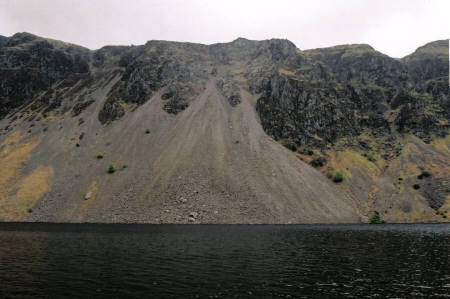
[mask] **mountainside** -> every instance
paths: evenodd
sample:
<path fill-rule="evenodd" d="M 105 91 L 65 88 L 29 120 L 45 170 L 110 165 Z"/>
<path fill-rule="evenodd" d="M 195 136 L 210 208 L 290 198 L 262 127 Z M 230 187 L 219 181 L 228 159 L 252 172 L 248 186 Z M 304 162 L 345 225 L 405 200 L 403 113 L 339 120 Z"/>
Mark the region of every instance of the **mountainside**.
<path fill-rule="evenodd" d="M 75 45 L 18 32 L 10 38 L 0 36 L 0 165 L 4 166 L 0 178 L 0 220 L 9 221 L 196 223 L 346 223 L 367 222 L 373 211 L 389 222 L 448 221 L 450 214 L 450 123 L 448 40 L 432 42 L 401 59 L 390 58 L 367 45 L 347 45 L 303 51 L 287 40 L 253 41 L 241 38 L 229 43 L 208 45 L 151 40 L 142 46 L 107 46 L 94 51 Z"/>

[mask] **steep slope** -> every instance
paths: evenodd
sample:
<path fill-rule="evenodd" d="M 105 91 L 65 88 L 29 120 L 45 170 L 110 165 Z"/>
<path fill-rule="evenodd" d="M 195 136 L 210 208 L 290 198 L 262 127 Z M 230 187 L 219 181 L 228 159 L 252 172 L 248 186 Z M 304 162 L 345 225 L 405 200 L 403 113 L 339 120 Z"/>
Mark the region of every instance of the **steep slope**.
<path fill-rule="evenodd" d="M 418 79 L 412 75 L 410 62 L 390 58 L 365 45 L 341 46 L 302 52 L 287 40 L 252 41 L 240 38 L 230 43 L 210 45 L 156 41 L 140 46 L 107 46 L 97 51 L 22 33 L 0 40 L 0 162 L 7 170 L 0 175 L 0 220 L 11 221 L 195 223 L 321 223 L 366 221 L 371 211 L 379 211 L 387 221 L 442 221 L 449 207 L 448 92 L 438 79 Z M 423 165 L 433 174 L 422 178 L 425 183 L 419 191 L 412 188 Z M 332 168 L 343 173 L 344 181 L 338 185 L 327 178 Z"/>

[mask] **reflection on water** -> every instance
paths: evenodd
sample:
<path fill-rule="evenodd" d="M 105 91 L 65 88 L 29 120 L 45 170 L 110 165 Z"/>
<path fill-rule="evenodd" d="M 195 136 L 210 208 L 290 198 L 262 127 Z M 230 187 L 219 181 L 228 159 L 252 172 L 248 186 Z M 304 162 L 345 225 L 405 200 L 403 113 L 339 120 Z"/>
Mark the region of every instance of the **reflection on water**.
<path fill-rule="evenodd" d="M 398 225 L 288 225 L 284 226 L 262 225 L 255 226 L 247 225 L 107 225 L 79 224 L 12 224 L 0 223 L 0 297 L 153 297 L 215 298 L 250 297 L 341 298 L 382 297 L 409 298 L 413 297 L 450 296 L 449 254 L 450 224 Z"/>

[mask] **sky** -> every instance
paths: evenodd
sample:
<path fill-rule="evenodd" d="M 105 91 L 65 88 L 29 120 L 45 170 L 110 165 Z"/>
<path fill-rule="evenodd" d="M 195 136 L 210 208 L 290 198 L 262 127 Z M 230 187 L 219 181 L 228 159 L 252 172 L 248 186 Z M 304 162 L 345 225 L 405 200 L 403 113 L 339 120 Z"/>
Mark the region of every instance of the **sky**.
<path fill-rule="evenodd" d="M 154 39 L 192 42 L 208 44 L 220 42 L 228 42 L 240 37 L 257 40 L 273 38 L 285 38 L 291 40 L 299 49 L 307 49 L 332 46 L 341 44 L 364 43 L 369 44 L 377 50 L 392 57 L 402 57 L 411 53 L 418 47 L 435 40 L 449 38 L 450 18 L 450 0 L 310 0 L 306 1 L 282 0 L 145 0 L 0 0 L 0 35 L 10 36 L 17 32 L 28 32 L 41 36 L 61 40 L 94 49 L 107 45 L 138 45 Z"/>

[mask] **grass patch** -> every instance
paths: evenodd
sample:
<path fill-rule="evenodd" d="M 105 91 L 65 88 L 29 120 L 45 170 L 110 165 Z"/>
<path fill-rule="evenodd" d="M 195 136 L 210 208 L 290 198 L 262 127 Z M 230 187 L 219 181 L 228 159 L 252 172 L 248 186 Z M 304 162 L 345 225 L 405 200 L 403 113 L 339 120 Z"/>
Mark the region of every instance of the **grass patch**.
<path fill-rule="evenodd" d="M 7 137 L 0 145 L 0 163 L 1 167 L 0 176 L 0 198 L 6 198 L 12 187 L 12 185 L 19 177 L 21 171 L 22 171 L 24 164 L 29 158 L 32 152 L 40 142 L 39 139 L 35 138 L 31 140 L 22 141 L 23 136 L 16 132 Z"/>
<path fill-rule="evenodd" d="M 32 208 L 42 197 L 49 189 L 49 182 L 53 172 L 51 167 L 41 167 L 28 174 L 16 184 L 12 187 L 12 191 L 16 193 L 8 198 L 7 198 L 1 210 L 0 217 L 8 221 L 19 221 L 28 214 L 32 212 Z"/>

